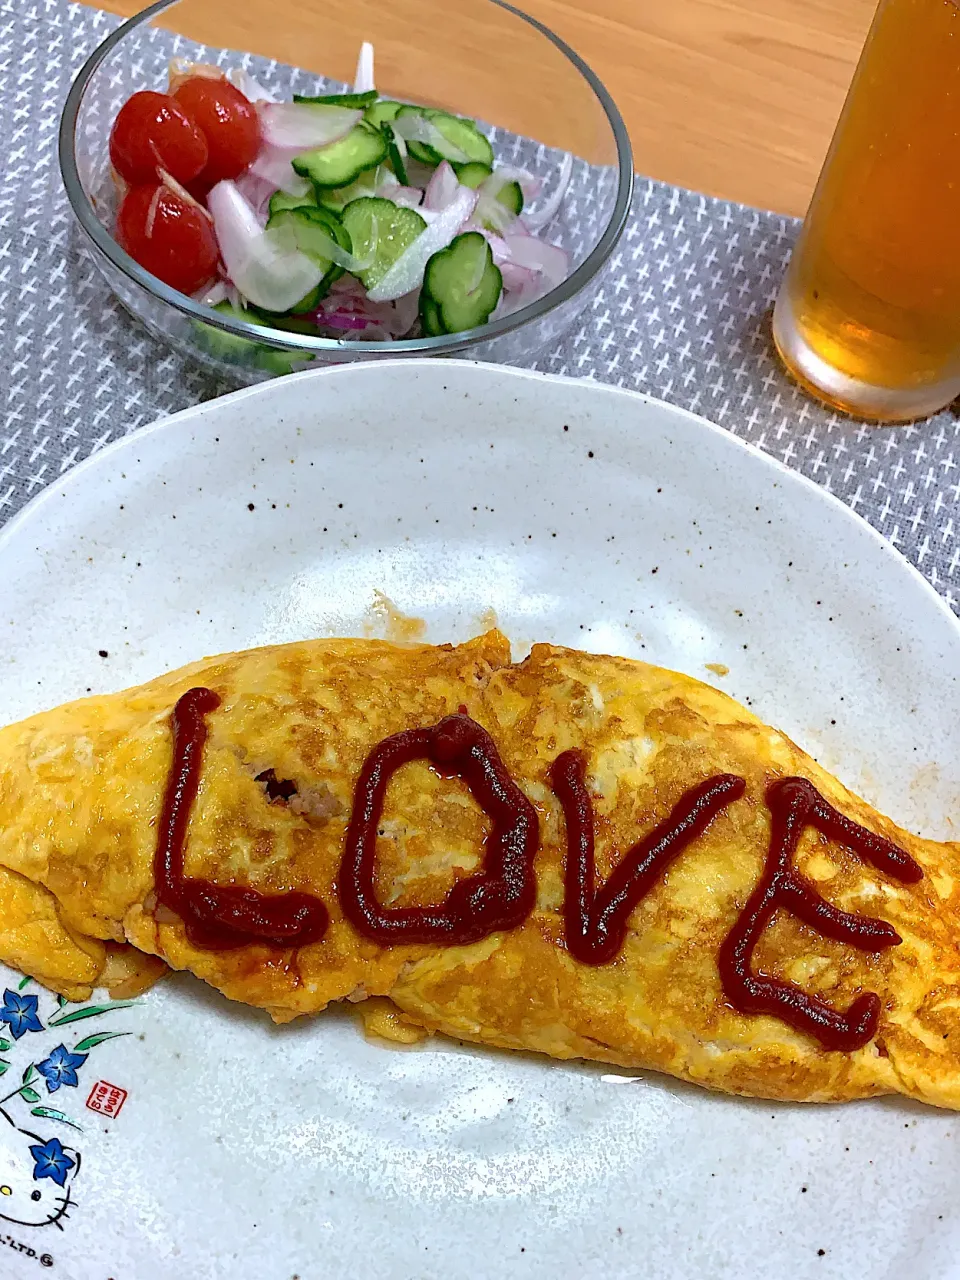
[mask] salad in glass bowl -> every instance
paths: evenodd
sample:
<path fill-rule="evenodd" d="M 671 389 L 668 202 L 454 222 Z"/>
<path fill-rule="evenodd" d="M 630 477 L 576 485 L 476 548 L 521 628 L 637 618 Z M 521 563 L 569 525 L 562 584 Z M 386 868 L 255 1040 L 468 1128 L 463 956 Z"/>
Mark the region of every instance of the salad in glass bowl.
<path fill-rule="evenodd" d="M 527 170 L 498 161 L 491 142 L 475 121 L 427 106 L 380 97 L 375 86 L 373 46 L 362 45 L 353 91 L 278 101 L 247 72 L 173 60 L 167 93 L 137 91 L 120 109 L 110 134 L 110 158 L 120 195 L 114 236 L 130 257 L 158 279 L 226 317 L 300 334 L 379 341 L 457 334 L 477 328 L 543 297 L 566 278 L 571 268 L 566 250 L 550 241 L 549 230 L 571 179 L 572 157 L 565 158 L 554 190 L 530 213 L 527 204 L 542 194 L 540 181 Z M 205 337 L 215 355 L 241 339 L 209 327 Z"/>

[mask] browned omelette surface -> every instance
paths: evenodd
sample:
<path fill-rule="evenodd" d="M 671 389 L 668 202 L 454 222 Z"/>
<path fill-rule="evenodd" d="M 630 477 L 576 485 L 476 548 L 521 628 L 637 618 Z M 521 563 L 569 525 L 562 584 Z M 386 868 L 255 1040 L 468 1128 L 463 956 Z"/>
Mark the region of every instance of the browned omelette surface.
<path fill-rule="evenodd" d="M 923 841 L 878 815 L 790 742 L 727 696 L 686 676 L 633 661 L 538 645 L 524 662 L 512 665 L 505 638 L 494 631 L 461 647 L 407 647 L 360 639 L 303 642 L 209 659 L 124 693 L 79 701 L 0 731 L 0 958 L 76 999 L 101 981 L 150 979 L 143 952 L 194 973 L 232 998 L 265 1008 L 279 1021 L 320 1010 L 331 1000 L 387 996 L 411 1024 L 494 1045 L 661 1070 L 715 1089 L 774 1098 L 827 1101 L 898 1091 L 944 1106 L 960 1108 L 960 844 Z M 507 768 L 538 812 L 537 907 L 522 926 L 464 947 L 380 946 L 356 933 L 340 913 L 335 882 L 358 774 L 371 749 L 391 734 L 434 723 L 462 707 L 490 733 Z M 763 793 L 770 780 L 791 774 L 808 778 L 839 811 L 904 848 L 926 872 L 919 884 L 899 884 L 810 829 L 802 836 L 796 867 L 834 905 L 891 922 L 903 943 L 872 955 L 825 938 L 784 911 L 776 916 L 757 947 L 753 969 L 788 980 L 844 1011 L 864 990 L 883 1000 L 878 1034 L 855 1053 L 830 1052 L 777 1018 L 739 1014 L 722 998 L 717 953 L 761 873 L 771 824 Z M 269 893 L 298 888 L 323 898 L 332 919 L 323 940 L 291 951 L 258 944 L 220 953 L 191 946 L 178 919 L 157 904 L 152 871 L 158 819 L 172 758 L 171 710 L 181 694 L 198 684 L 211 688 L 222 703 L 209 717 L 200 788 L 187 833 L 186 872 L 222 884 L 245 883 Z M 676 861 L 632 913 L 624 949 L 610 965 L 584 966 L 565 950 L 562 912 L 565 829 L 547 777 L 552 761 L 570 747 L 583 751 L 597 819 L 597 872 L 605 878 L 623 852 L 665 816 L 688 787 L 721 772 L 744 777 L 747 788 Z M 385 906 L 439 903 L 455 878 L 478 869 L 490 823 L 465 786 L 415 761 L 391 781 L 378 842 L 378 894 Z M 269 769 L 298 789 L 288 801 L 272 804 L 257 776 Z"/>

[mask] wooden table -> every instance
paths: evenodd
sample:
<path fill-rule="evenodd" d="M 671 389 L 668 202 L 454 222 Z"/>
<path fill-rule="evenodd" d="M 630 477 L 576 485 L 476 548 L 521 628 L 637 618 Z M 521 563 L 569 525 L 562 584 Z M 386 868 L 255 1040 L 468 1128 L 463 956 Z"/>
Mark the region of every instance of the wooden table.
<path fill-rule="evenodd" d="M 610 90 L 629 124 L 638 172 L 709 193 L 793 214 L 804 213 L 875 7 L 875 0 L 634 0 L 519 0 L 520 5 L 565 38 L 592 66 Z M 311 65 L 285 38 L 284 10 L 302 17 L 305 0 L 272 0 L 270 32 L 260 23 L 252 42 L 248 0 L 189 0 L 166 15 L 166 24 L 194 38 Z M 374 39 L 386 7 L 378 0 L 348 0 L 344 10 L 323 0 L 328 41 L 330 13 L 351 14 L 350 22 Z M 522 126 L 531 88 L 520 72 L 502 85 L 502 94 L 516 98 L 515 118 Z M 343 50 L 330 43 L 330 56 L 337 64 L 312 67 L 349 79 Z M 129 16 L 143 6 L 137 0 L 99 0 L 100 7 Z M 444 30 L 444 10 L 452 0 L 421 0 L 421 9 L 436 8 L 436 30 Z M 476 39 L 475 33 L 463 32 L 462 41 Z"/>

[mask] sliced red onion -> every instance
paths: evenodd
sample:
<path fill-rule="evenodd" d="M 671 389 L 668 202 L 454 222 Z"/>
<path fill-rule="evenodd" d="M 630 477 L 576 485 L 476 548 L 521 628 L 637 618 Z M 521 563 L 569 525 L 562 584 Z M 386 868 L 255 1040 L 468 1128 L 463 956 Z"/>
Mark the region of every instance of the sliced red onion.
<path fill-rule="evenodd" d="M 268 90 L 247 70 L 243 68 L 234 68 L 227 72 L 227 78 L 251 103 L 274 103 L 279 100 Z"/>
<path fill-rule="evenodd" d="M 256 174 L 253 169 L 249 169 L 236 179 L 238 189 L 244 198 L 252 207 L 261 225 L 265 227 L 268 217 L 270 199 L 277 189 L 277 183 L 265 179 Z"/>
<path fill-rule="evenodd" d="M 458 194 L 461 185 L 454 170 L 445 159 L 436 169 L 426 188 L 423 203 L 425 208 L 435 211 L 441 211 L 449 206 Z"/>
<path fill-rule="evenodd" d="M 259 111 L 264 141 L 271 147 L 303 152 L 324 147 L 346 136 L 362 117 L 362 111 L 333 105 L 285 102 L 261 104 Z"/>
<path fill-rule="evenodd" d="M 447 247 L 470 217 L 477 203 L 477 193 L 462 186 L 455 198 L 412 243 L 389 269 L 376 287 L 369 291 L 368 298 L 374 302 L 392 301 L 421 288 L 427 263 L 434 253 Z"/>
<path fill-rule="evenodd" d="M 531 231 L 537 230 L 547 225 L 557 214 L 571 181 L 573 169 L 573 156 L 567 152 L 561 163 L 557 187 L 538 210 L 522 213 L 523 224 Z"/>
<path fill-rule="evenodd" d="M 310 189 L 310 183 L 294 171 L 291 160 L 297 151 L 289 149 L 285 150 L 269 145 L 263 145 L 248 172 L 264 182 L 272 184 L 274 190 L 280 189 L 289 195 L 299 197 L 307 195 Z"/>
<path fill-rule="evenodd" d="M 503 238 L 510 256 L 510 261 L 517 266 L 526 268 L 539 274 L 550 289 L 557 287 L 569 275 L 569 257 L 563 249 L 533 236 L 524 234 L 508 234 Z"/>
<path fill-rule="evenodd" d="M 520 265 L 513 260 L 508 243 L 500 237 L 485 230 L 483 232 L 490 243 L 494 261 L 501 271 L 504 291 L 524 295 L 524 301 L 530 301 L 539 294 L 541 281 L 539 274 L 531 268 Z"/>
<path fill-rule="evenodd" d="M 418 188 L 384 184 L 378 188 L 376 195 L 388 199 L 398 205 L 415 209 L 423 215 L 424 211 L 422 205 L 424 193 Z"/>
<path fill-rule="evenodd" d="M 422 163 L 409 156 L 405 162 L 406 171 L 409 184 L 416 188 L 425 189 L 434 173 L 434 167 Z"/>
<path fill-rule="evenodd" d="M 321 280 L 323 273 L 309 258 L 298 250 L 288 227 L 266 232 L 260 225 L 254 210 L 244 198 L 233 181 L 228 180 L 218 183 L 209 194 L 208 201 L 221 253 L 229 278 L 244 297 L 263 309 L 275 312 L 286 312 L 304 298 Z"/>
<path fill-rule="evenodd" d="M 368 42 L 363 42 L 359 54 L 354 85 L 354 92 L 360 94 L 375 90 L 374 61 L 374 46 Z"/>

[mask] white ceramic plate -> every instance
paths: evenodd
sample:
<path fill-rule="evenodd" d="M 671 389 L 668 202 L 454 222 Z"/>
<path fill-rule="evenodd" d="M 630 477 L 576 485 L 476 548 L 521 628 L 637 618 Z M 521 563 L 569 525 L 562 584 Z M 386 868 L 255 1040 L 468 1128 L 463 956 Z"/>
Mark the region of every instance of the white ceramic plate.
<path fill-rule="evenodd" d="M 274 382 L 181 414 L 108 449 L 52 487 L 0 536 L 0 707 L 8 720 L 85 692 L 119 688 L 206 653 L 305 636 L 369 632 L 376 591 L 427 623 L 430 640 L 474 635 L 492 611 L 519 649 L 538 638 L 650 659 L 718 683 L 777 724 L 900 822 L 946 837 L 960 808 L 960 627 L 929 587 L 869 528 L 821 490 L 700 419 L 633 394 L 486 366 L 428 361 L 347 368 Z M 718 1098 L 666 1080 L 434 1042 L 409 1053 L 369 1045 L 345 1013 L 274 1029 L 265 1016 L 230 1005 L 189 978 L 175 978 L 133 1005 L 64 1025 L 55 1000 L 29 984 L 42 1028 L 9 1043 L 9 1094 L 30 1065 L 98 1030 L 136 1033 L 91 1046 L 72 1083 L 2 1102 L 0 1154 L 17 1185 L 0 1209 L 12 1217 L 30 1183 L 29 1145 L 62 1143 L 72 1201 L 63 1229 L 0 1221 L 0 1274 L 18 1279 L 44 1270 L 74 1280 L 375 1280 L 592 1277 L 935 1278 L 960 1275 L 960 1159 L 953 1116 L 890 1100 L 825 1109 Z M 99 1080 L 128 1092 L 116 1117 L 84 1107 Z M 56 1107 L 83 1129 L 31 1112 Z"/>

